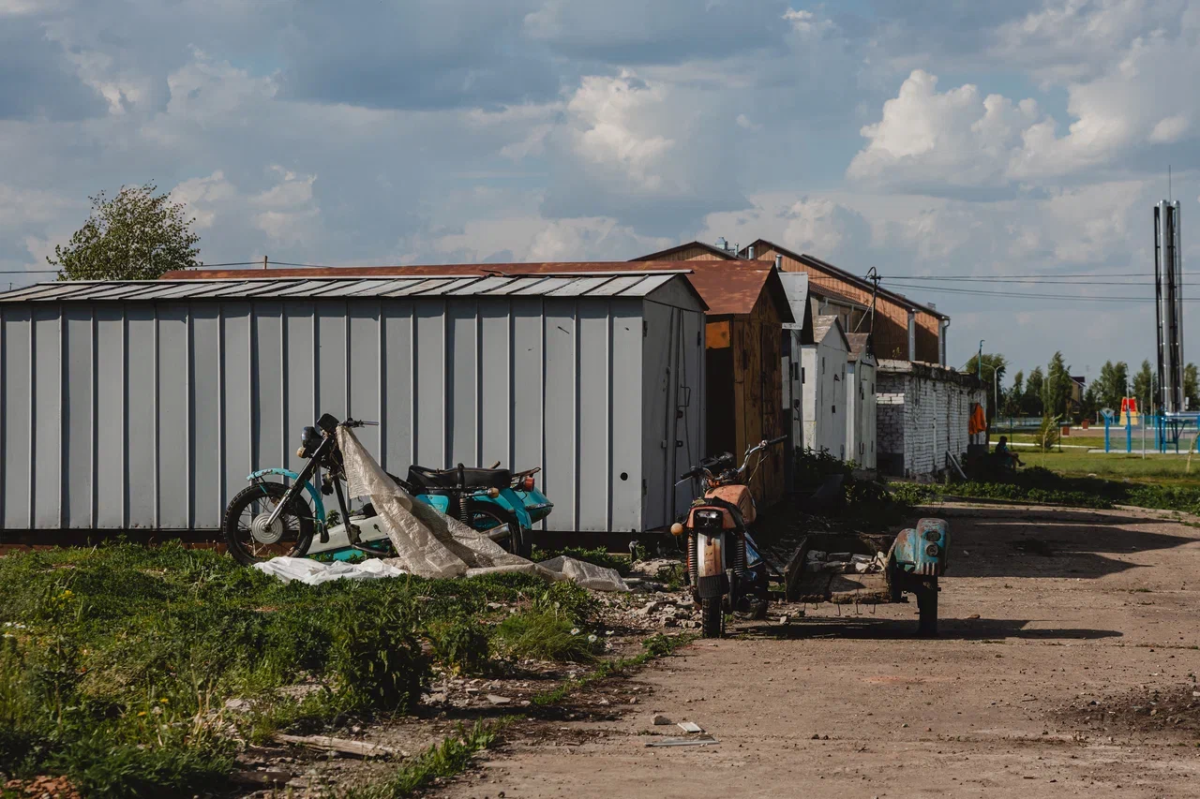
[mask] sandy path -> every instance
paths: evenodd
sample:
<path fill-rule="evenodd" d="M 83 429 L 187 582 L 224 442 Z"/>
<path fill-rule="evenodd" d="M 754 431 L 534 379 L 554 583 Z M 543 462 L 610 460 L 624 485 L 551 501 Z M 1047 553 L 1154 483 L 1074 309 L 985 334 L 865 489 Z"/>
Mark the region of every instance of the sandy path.
<path fill-rule="evenodd" d="M 553 735 L 514 740 L 475 773 L 436 793 L 451 797 L 559 797 L 613 799 L 620 797 L 1023 797 L 1200 797 L 1200 734 L 1194 726 L 1171 727 L 1148 715 L 1153 689 L 1190 693 L 1191 675 L 1200 675 L 1200 531 L 1149 512 L 945 507 L 937 513 L 951 519 L 954 536 L 951 575 L 943 580 L 941 638 L 931 641 L 915 639 L 915 604 L 880 607 L 875 615 L 838 614 L 833 606 L 808 607 L 805 617 L 786 625 L 740 626 L 738 638 L 700 643 L 619 686 L 623 697 L 635 686 L 645 693 L 615 721 L 554 723 Z M 697 722 L 722 742 L 717 747 L 646 748 L 665 728 L 651 726 L 652 712 Z"/>

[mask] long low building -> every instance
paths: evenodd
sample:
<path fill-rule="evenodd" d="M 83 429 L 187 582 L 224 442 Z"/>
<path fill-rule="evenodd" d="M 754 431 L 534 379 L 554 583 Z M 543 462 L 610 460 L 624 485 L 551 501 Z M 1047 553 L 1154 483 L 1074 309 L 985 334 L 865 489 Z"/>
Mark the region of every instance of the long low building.
<path fill-rule="evenodd" d="M 555 505 L 547 526 L 552 530 L 639 531 L 669 525 L 691 502 L 690 490 L 674 483 L 705 448 L 705 303 L 677 263 L 654 270 L 610 269 L 601 264 L 539 265 L 541 274 L 448 274 L 437 268 L 376 277 L 323 275 L 265 276 L 126 282 L 56 282 L 0 294 L 0 519 L 4 531 L 71 529 L 217 530 L 226 504 L 256 467 L 301 467 L 294 453 L 300 430 L 325 412 L 382 422 L 360 432 L 364 442 L 389 471 L 402 473 L 409 465 L 543 467 L 539 480 Z"/>

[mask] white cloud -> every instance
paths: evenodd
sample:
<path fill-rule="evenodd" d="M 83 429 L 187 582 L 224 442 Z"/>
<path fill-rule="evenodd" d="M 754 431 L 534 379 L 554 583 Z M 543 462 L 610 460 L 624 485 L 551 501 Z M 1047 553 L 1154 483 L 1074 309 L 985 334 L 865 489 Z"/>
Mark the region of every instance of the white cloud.
<path fill-rule="evenodd" d="M 1154 143 L 1171 143 L 1181 139 L 1190 127 L 1190 121 L 1187 117 L 1180 115 L 1163 118 L 1154 127 L 1150 135 L 1150 141 Z"/>
<path fill-rule="evenodd" d="M 653 192 L 663 188 L 663 178 L 658 169 L 663 156 L 675 145 L 675 141 L 654 131 L 650 110 L 664 101 L 663 88 L 648 85 L 628 71 L 623 71 L 619 76 L 610 78 L 595 76 L 585 77 L 567 106 L 575 152 L 587 163 L 601 170 L 618 173 L 624 176 L 632 190 Z"/>
<path fill-rule="evenodd" d="M 185 203 L 198 231 L 215 228 L 227 229 L 247 226 L 264 234 L 267 242 L 277 245 L 294 246 L 313 243 L 319 223 L 320 209 L 314 198 L 313 187 L 317 176 L 297 174 L 278 165 L 272 165 L 265 171 L 272 184 L 259 192 L 245 192 L 226 178 L 223 170 L 219 170 L 206 177 L 188 179 L 177 185 L 171 192 L 173 199 Z"/>
<path fill-rule="evenodd" d="M 1004 184 L 1011 151 L 1020 144 L 1023 131 L 1037 116 L 1038 110 L 1035 101 L 1026 100 L 1016 103 L 995 93 L 981 99 L 978 87 L 969 84 L 940 93 L 937 89 L 938 77 L 917 69 L 902 84 L 897 97 L 884 103 L 880 122 L 862 127 L 861 134 L 870 141 L 851 161 L 847 174 L 853 180 L 914 185 L 991 186 Z"/>
<path fill-rule="evenodd" d="M 16 16 L 33 14 L 35 12 L 43 12 L 47 10 L 47 6 L 52 5 L 51 0 L 0 0 L 0 16 Z"/>
<path fill-rule="evenodd" d="M 173 199 L 186 205 L 189 213 L 195 220 L 195 229 L 200 230 L 210 229 L 216 221 L 218 210 L 237 197 L 238 192 L 235 186 L 226 179 L 222 170 L 218 170 L 207 177 L 188 179 L 177 185 L 171 192 Z"/>
<path fill-rule="evenodd" d="M 460 232 L 441 236 L 429 243 L 428 247 L 449 260 L 469 262 L 501 261 L 528 262 L 579 260 L 623 260 L 670 246 L 673 242 L 669 238 L 642 236 L 611 218 L 599 217 L 551 220 L 532 215 L 471 221 Z"/>

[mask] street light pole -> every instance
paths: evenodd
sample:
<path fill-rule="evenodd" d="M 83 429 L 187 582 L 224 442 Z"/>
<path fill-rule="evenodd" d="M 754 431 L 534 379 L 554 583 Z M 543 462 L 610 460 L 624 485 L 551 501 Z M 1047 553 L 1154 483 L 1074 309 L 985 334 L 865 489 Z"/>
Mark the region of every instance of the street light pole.
<path fill-rule="evenodd" d="M 978 353 L 977 360 L 977 375 L 978 379 L 982 382 L 982 351 L 983 345 L 985 340 L 980 340 Z"/>

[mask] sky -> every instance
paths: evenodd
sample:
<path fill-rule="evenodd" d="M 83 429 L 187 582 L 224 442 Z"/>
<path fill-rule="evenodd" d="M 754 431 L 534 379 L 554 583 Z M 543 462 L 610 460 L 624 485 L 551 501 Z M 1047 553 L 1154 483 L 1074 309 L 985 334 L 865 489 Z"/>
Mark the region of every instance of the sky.
<path fill-rule="evenodd" d="M 749 243 L 760 236 L 863 275 L 874 266 L 889 287 L 950 313 L 949 360 L 962 366 L 978 346 L 1006 355 L 1012 372 L 1045 363 L 1060 349 L 1075 373 L 1095 378 L 1103 361 L 1152 358 L 1154 340 L 1152 208 L 1169 194 L 1182 203 L 1185 267 L 1200 255 L 1200 208 L 1200 94 L 1190 83 L 1200 71 L 1200 0 L 844 0 L 819 4 L 770 0 L 375 0 L 0 0 L 0 269 L 15 286 L 53 278 L 44 259 L 88 217 L 89 195 L 151 181 L 189 206 L 206 263 L 270 260 L 335 265 L 626 259 L 692 239 Z M 904 280 L 913 276 L 1004 279 L 1025 276 L 1089 275 L 1035 284 Z M 1200 353 L 1200 324 L 1185 321 L 1185 353 Z"/>

